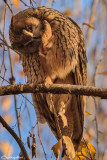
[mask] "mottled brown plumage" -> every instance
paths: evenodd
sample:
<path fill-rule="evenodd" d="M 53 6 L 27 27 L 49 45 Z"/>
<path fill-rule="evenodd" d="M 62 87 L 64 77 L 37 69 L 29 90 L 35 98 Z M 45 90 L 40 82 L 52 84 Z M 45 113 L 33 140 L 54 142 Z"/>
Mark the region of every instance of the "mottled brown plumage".
<path fill-rule="evenodd" d="M 13 16 L 11 23 L 9 32 L 10 40 L 11 44 L 13 48 L 20 56 L 22 63 L 24 72 L 27 77 L 29 83 L 44 83 L 48 84 L 53 83 L 69 84 L 86 85 L 86 54 L 84 44 L 84 40 L 83 35 L 78 25 L 71 19 L 65 16 L 61 13 L 53 9 L 48 8 L 44 7 L 40 7 L 36 8 L 30 8 L 19 13 Z M 60 139 L 62 135 L 70 137 L 74 145 L 75 150 L 77 150 L 81 140 L 83 132 L 84 122 L 84 118 L 85 96 L 78 96 L 67 94 L 56 95 L 46 94 L 32 94 L 33 101 L 38 120 L 38 121 L 42 123 L 47 122 L 55 135 L 57 139 Z M 62 120 L 61 115 L 62 114 L 67 118 L 67 124 L 65 127 Z M 59 129 L 56 124 L 56 115 L 60 115 L 58 117 Z M 55 109 L 54 112 L 53 105 Z"/>

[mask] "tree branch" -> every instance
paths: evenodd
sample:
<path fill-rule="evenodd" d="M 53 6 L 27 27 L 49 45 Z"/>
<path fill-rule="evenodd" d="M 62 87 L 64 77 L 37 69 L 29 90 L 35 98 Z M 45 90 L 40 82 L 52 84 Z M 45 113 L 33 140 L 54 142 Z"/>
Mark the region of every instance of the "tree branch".
<path fill-rule="evenodd" d="M 26 160 L 30 160 L 30 159 L 27 153 L 22 141 L 21 140 L 17 135 L 6 122 L 0 115 L 0 121 L 2 124 L 14 138 L 17 142 L 22 152 L 24 157 Z"/>
<path fill-rule="evenodd" d="M 84 86 L 77 85 L 63 84 L 53 84 L 49 86 L 47 86 L 43 84 L 19 84 L 15 85 L 10 85 L 4 86 L 0 86 L 0 96 L 16 94 L 27 93 L 45 93 L 62 94 L 68 94 L 68 93 L 72 94 L 81 95 L 92 96 L 99 97 L 103 99 L 107 99 L 107 88 L 101 88 Z"/>

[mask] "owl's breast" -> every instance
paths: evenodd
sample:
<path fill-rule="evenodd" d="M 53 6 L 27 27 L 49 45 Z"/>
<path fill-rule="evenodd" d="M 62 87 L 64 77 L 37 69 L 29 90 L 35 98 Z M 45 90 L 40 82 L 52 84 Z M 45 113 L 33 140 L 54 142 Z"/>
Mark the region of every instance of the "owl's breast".
<path fill-rule="evenodd" d="M 22 63 L 23 68 L 25 75 L 26 76 L 27 76 L 28 83 L 43 83 L 45 80 L 45 72 L 42 65 L 41 64 L 38 54 L 35 53 L 35 54 L 28 55 L 30 54 L 25 55 L 21 55 L 21 58 L 20 56 Z"/>

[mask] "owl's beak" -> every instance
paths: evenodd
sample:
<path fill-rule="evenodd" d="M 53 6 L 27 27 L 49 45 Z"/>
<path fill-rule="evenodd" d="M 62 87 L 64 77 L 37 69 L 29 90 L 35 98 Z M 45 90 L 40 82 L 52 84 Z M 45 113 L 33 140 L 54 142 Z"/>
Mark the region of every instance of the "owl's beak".
<path fill-rule="evenodd" d="M 23 33 L 28 36 L 32 38 L 33 39 L 40 39 L 41 37 L 42 36 L 37 36 L 37 37 L 33 35 L 33 33 L 26 31 L 28 30 L 23 29 Z"/>
<path fill-rule="evenodd" d="M 33 38 L 33 34 L 32 33 L 27 31 L 28 30 L 23 29 L 23 33 L 26 35 L 31 37 L 32 38 Z"/>

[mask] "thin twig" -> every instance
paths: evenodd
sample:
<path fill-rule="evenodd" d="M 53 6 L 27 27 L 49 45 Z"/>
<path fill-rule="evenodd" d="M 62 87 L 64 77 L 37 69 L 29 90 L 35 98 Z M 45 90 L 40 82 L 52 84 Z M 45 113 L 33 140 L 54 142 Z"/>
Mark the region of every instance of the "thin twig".
<path fill-rule="evenodd" d="M 83 25 L 82 26 L 82 32 L 84 32 L 84 27 L 85 25 L 94 30 L 96 30 L 96 28 L 92 25 L 88 23 L 84 22 L 82 23 L 80 23 L 79 26 Z"/>
<path fill-rule="evenodd" d="M 96 129 L 96 139 L 97 149 L 96 147 L 97 151 L 97 159 L 99 159 L 99 136 L 98 131 L 99 133 L 98 129 L 98 125 L 97 112 L 97 102 L 95 98 L 94 97 L 95 109 L 95 115 Z"/>
<path fill-rule="evenodd" d="M 15 94 L 14 97 L 14 103 L 16 115 L 17 122 L 19 135 L 19 136 L 21 140 L 21 136 L 20 123 L 19 116 L 17 108 L 17 98 Z M 10 50 L 8 47 L 9 56 L 10 64 L 11 72 L 11 76 L 10 80 L 11 84 L 15 84 L 15 80 L 13 72 L 12 59 Z"/>
<path fill-rule="evenodd" d="M 30 7 L 30 6 L 26 4 L 23 0 L 20 0 L 20 2 L 24 4 L 26 7 Z"/>
<path fill-rule="evenodd" d="M 93 159 L 88 146 L 87 143 L 83 137 L 83 139 L 85 144 L 89 152 L 89 153 L 91 160 L 93 160 Z"/>
<path fill-rule="evenodd" d="M 2 36 L 4 40 L 5 29 L 5 25 L 6 13 L 6 5 L 5 3 L 4 15 L 4 19 L 3 17 L 4 22 L 3 27 L 3 33 Z M 4 76 L 2 77 L 5 77 L 6 69 L 4 62 L 4 58 L 5 50 L 5 46 L 3 44 L 3 59 L 1 67 L 1 71 L 3 66 L 4 66 L 5 71 L 4 72 Z M 2 82 L 1 85 L 3 82 L 2 80 Z"/>
<path fill-rule="evenodd" d="M 95 30 L 97 29 L 92 25 L 85 22 L 83 23 L 82 24 L 82 25 L 86 25 L 91 28 Z"/>
<path fill-rule="evenodd" d="M 2 45 L 4 45 L 9 48 L 12 49 L 12 47 L 8 45 L 8 47 L 6 43 L 3 39 L 0 38 L 0 42 L 1 41 L 4 43 L 0 43 Z M 1 36 L 2 34 L 2 32 L 0 31 Z"/>
<path fill-rule="evenodd" d="M 92 9 L 91 13 L 90 18 L 89 20 L 91 25 L 94 26 L 95 19 L 96 15 L 95 17 L 96 11 L 96 7 L 98 3 L 99 0 L 94 0 L 92 3 Z M 89 43 L 92 32 L 92 29 L 89 27 L 88 26 L 86 38 L 87 39 L 86 42 L 86 49 Z"/>
<path fill-rule="evenodd" d="M 22 141 L 21 140 L 17 135 L 12 129 L 0 115 L 0 122 L 3 126 L 4 127 L 8 130 L 8 131 L 14 138 L 17 142 L 22 152 L 24 157 L 26 160 L 30 160 L 30 159 L 27 153 Z"/>
<path fill-rule="evenodd" d="M 43 146 L 39 132 L 39 123 L 37 121 L 38 129 L 38 135 L 40 142 L 41 145 L 45 156 L 45 159 L 47 160 L 47 158 L 45 150 Z"/>
<path fill-rule="evenodd" d="M 15 80 L 13 70 L 12 60 L 10 48 L 7 46 L 9 46 L 7 41 L 5 37 L 4 38 L 4 34 L 2 34 L 1 30 L 0 33 L 3 38 L 5 43 L 6 43 L 8 50 L 9 55 L 10 67 L 11 75 L 10 82 L 12 85 L 15 84 Z M 16 116 L 18 127 L 19 136 L 21 139 L 21 135 L 20 124 L 19 116 L 17 108 L 17 98 L 15 94 L 14 97 L 14 104 L 15 108 Z M 3 31 L 3 33 L 4 33 L 4 32 Z"/>
<path fill-rule="evenodd" d="M 6 5 L 7 5 L 9 9 L 13 16 L 13 12 L 11 8 L 7 2 L 7 0 L 3 0 Z"/>
<path fill-rule="evenodd" d="M 99 60 L 97 66 L 96 64 L 95 71 L 93 77 L 93 81 L 95 85 L 95 79 L 98 72 L 98 70 L 104 57 L 105 53 L 106 50 L 107 52 L 107 37 L 105 40 L 103 51 L 101 56 Z"/>

